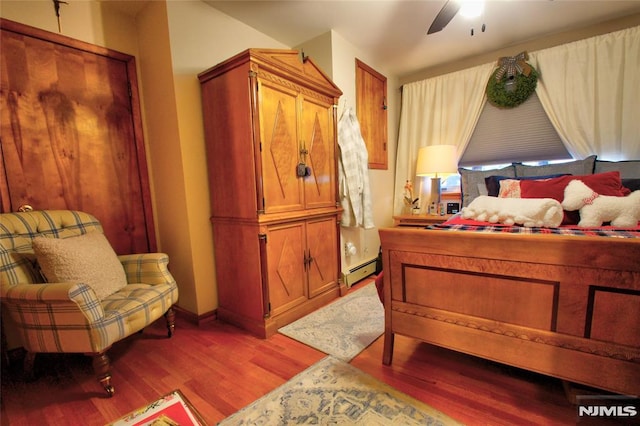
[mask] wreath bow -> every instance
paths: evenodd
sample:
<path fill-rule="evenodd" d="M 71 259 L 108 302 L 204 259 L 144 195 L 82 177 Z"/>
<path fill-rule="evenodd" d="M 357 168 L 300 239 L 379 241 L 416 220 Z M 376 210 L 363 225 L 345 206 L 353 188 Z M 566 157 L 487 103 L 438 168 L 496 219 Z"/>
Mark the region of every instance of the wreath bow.
<path fill-rule="evenodd" d="M 513 57 L 503 57 L 499 58 L 498 63 L 499 68 L 495 75 L 496 81 L 500 81 L 503 77 L 506 74 L 509 79 L 515 77 L 516 73 L 523 74 L 528 77 L 531 72 L 531 67 L 526 62 L 529 58 L 527 52 L 525 51 Z"/>

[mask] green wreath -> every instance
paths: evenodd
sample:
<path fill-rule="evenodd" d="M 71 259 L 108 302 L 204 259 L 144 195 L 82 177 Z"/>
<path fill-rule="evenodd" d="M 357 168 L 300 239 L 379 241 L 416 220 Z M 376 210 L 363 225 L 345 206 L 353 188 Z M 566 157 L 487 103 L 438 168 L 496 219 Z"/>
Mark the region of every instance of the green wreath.
<path fill-rule="evenodd" d="M 528 76 L 522 73 L 516 73 L 513 77 L 508 77 L 505 73 L 500 80 L 496 80 L 496 75 L 500 70 L 500 68 L 496 69 L 489 79 L 486 89 L 487 98 L 491 104 L 499 108 L 513 108 L 525 102 L 536 89 L 538 73 L 532 66 Z M 507 91 L 506 83 L 511 79 L 515 80 L 515 89 L 511 91 Z"/>

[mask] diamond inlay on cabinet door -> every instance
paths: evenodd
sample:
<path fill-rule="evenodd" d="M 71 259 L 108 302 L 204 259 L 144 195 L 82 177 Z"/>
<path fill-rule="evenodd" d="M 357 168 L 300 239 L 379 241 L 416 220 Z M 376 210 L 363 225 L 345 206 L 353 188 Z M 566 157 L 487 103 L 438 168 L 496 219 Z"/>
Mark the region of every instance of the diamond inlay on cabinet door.
<path fill-rule="evenodd" d="M 288 119 L 282 108 L 282 103 L 278 102 L 273 125 L 272 137 L 270 143 L 270 154 L 273 161 L 280 186 L 282 197 L 286 199 L 287 189 L 291 184 L 291 180 L 296 178 L 295 173 L 293 173 L 295 164 L 292 160 L 295 156 L 297 149 L 295 138 L 292 137 L 288 130 L 289 126 L 287 122 Z"/>
<path fill-rule="evenodd" d="M 327 163 L 326 140 L 324 139 L 322 129 L 320 125 L 319 119 L 316 113 L 311 137 L 309 153 L 309 162 L 311 167 L 312 173 L 311 177 L 315 183 L 315 187 L 319 196 L 320 194 L 320 189 L 318 180 L 319 178 L 318 174 L 312 172 L 315 170 L 322 171 L 327 169 Z"/>
<path fill-rule="evenodd" d="M 307 244 L 310 255 L 313 259 L 309 267 L 309 293 L 311 297 L 325 290 L 335 284 L 335 280 L 338 272 L 337 267 L 338 258 L 336 226 L 335 218 L 326 218 L 307 222 Z"/>
<path fill-rule="evenodd" d="M 307 208 L 313 208 L 326 207 L 335 205 L 335 150 L 333 136 L 333 106 L 314 99 L 306 98 L 303 103 L 302 138 L 308 151 L 307 162 L 311 169 L 311 175 L 305 178 L 305 204 Z"/>
<path fill-rule="evenodd" d="M 299 275 L 298 266 L 299 260 L 296 255 L 292 242 L 289 238 L 285 238 L 280 251 L 279 260 L 276 270 L 277 274 L 280 279 L 279 283 L 287 295 L 293 293 L 289 289 L 295 281 L 299 281 Z"/>
<path fill-rule="evenodd" d="M 269 296 L 272 310 L 271 314 L 276 315 L 281 311 L 288 309 L 307 299 L 306 284 L 303 257 L 304 259 L 304 224 L 299 222 L 270 227 L 267 237 L 267 243 L 269 274 Z"/>
<path fill-rule="evenodd" d="M 260 121 L 260 134 L 262 165 L 262 179 L 260 183 L 264 191 L 264 209 L 266 213 L 273 213 L 301 209 L 303 205 L 303 180 L 296 175 L 296 166 L 299 161 L 300 147 L 297 118 L 298 114 L 298 95 L 285 87 L 268 82 L 264 82 L 259 90 L 261 94 Z"/>

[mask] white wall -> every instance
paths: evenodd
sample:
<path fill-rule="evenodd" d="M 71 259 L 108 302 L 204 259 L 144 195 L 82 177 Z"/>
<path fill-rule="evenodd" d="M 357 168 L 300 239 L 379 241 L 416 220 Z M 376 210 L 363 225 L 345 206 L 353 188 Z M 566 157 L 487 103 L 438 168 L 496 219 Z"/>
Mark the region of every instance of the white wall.
<path fill-rule="evenodd" d="M 138 46 L 135 19 L 113 8 L 96 1 L 72 1 L 67 4 L 60 4 L 60 31 L 58 31 L 58 25 L 52 0 L 0 0 L 0 17 L 7 19 L 86 42 L 136 56 L 138 52 Z"/>
<path fill-rule="evenodd" d="M 397 79 L 375 63 L 366 53 L 360 51 L 347 41 L 337 31 L 331 31 L 312 40 L 303 43 L 295 48 L 303 49 L 306 55 L 311 56 L 318 65 L 324 69 L 334 82 L 343 92 L 338 108 L 338 118 L 347 106 L 356 109 L 356 99 L 355 62 L 356 58 L 362 61 L 387 77 L 388 103 L 388 170 L 370 169 L 369 173 L 375 229 L 367 230 L 352 227 L 348 228 L 341 228 L 341 246 L 342 270 L 345 274 L 349 269 L 377 256 L 380 243 L 378 232 L 378 228 L 392 226 L 393 186 L 395 171 L 395 160 L 397 141 L 397 125 L 399 118 L 400 93 L 398 87 Z M 347 256 L 344 249 L 347 242 L 351 242 L 356 246 L 357 254 L 352 256 Z"/>
<path fill-rule="evenodd" d="M 207 169 L 200 87 L 197 74 L 248 48 L 289 48 L 198 0 L 160 2 L 152 1 L 138 16 L 141 45 L 141 54 L 149 134 L 152 146 L 152 160 L 155 170 L 163 170 L 154 177 L 156 185 L 156 212 L 163 246 L 172 252 L 172 268 L 181 284 L 180 306 L 201 316 L 218 308 L 212 233 Z"/>
<path fill-rule="evenodd" d="M 344 94 L 339 106 L 338 115 L 340 115 L 345 104 L 355 109 L 356 105 L 355 60 L 357 58 L 387 77 L 388 117 L 388 170 L 370 169 L 369 173 L 371 189 L 373 194 L 373 207 L 374 221 L 377 227 L 385 227 L 393 224 L 391 207 L 393 198 L 393 181 L 395 174 L 395 165 L 397 141 L 397 133 L 400 103 L 400 93 L 397 78 L 381 67 L 364 52 L 359 51 L 338 33 L 333 31 L 332 43 L 333 51 L 333 80 L 343 90 Z"/>

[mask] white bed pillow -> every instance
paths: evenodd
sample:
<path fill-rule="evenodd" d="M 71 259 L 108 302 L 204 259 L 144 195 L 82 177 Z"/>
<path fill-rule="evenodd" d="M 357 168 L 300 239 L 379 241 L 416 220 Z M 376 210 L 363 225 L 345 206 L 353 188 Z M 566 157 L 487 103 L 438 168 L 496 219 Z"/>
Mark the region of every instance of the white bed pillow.
<path fill-rule="evenodd" d="M 127 281 L 124 269 L 113 249 L 104 235 L 99 232 L 91 232 L 79 236 L 67 238 L 55 238 L 37 237 L 33 239 L 32 245 L 42 272 L 48 282 L 82 282 L 92 287 L 100 301 L 127 285 Z"/>

